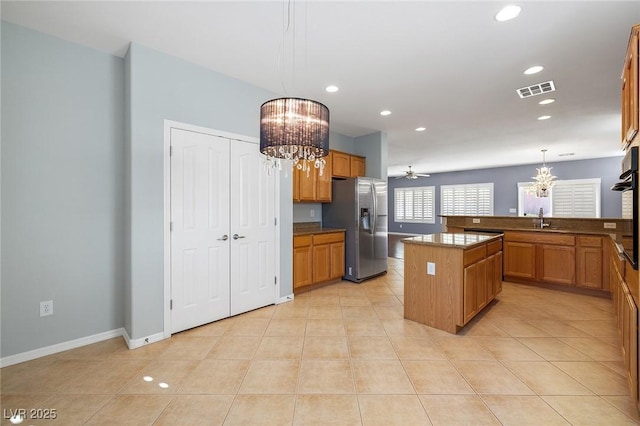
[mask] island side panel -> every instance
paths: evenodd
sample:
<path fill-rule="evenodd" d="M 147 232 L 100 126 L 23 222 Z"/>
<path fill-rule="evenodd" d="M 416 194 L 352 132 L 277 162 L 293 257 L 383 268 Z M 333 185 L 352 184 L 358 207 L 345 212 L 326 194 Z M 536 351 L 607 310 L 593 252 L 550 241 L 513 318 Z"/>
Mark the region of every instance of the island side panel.
<path fill-rule="evenodd" d="M 404 268 L 405 277 L 404 314 L 405 318 L 411 320 L 455 334 L 462 314 L 462 287 L 463 279 L 461 266 L 463 262 L 463 250 L 459 248 L 444 247 L 431 245 L 415 244 L 405 244 L 404 251 L 405 255 Z M 435 275 L 427 275 L 427 262 L 433 262 L 435 266 Z"/>

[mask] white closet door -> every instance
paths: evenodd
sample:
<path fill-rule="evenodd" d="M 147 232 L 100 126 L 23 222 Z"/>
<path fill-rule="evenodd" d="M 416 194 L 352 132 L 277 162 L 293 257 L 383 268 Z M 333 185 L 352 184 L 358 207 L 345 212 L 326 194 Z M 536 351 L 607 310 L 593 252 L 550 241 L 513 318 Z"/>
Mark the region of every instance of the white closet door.
<path fill-rule="evenodd" d="M 275 303 L 275 172 L 266 173 L 257 144 L 234 141 L 231 148 L 231 311 L 233 315 Z"/>
<path fill-rule="evenodd" d="M 172 297 L 171 330 L 174 333 L 230 316 L 230 282 L 229 269 L 231 240 L 229 233 L 229 165 L 230 139 L 179 129 L 171 129 L 171 219 L 172 223 L 171 242 L 171 293 Z"/>

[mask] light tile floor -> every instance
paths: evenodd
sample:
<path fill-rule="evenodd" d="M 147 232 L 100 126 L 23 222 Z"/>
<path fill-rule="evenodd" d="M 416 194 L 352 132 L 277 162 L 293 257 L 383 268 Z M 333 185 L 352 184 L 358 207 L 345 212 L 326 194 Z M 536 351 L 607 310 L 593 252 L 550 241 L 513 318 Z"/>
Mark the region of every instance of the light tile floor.
<path fill-rule="evenodd" d="M 340 283 L 298 295 L 293 302 L 264 308 L 175 335 L 170 339 L 131 351 L 118 338 L 1 369 L 2 424 L 12 424 L 5 417 L 12 409 L 56 409 L 57 420 L 33 420 L 22 424 L 155 425 L 280 425 L 303 424 L 378 425 L 485 425 L 609 425 L 640 424 L 640 420 L 629 396 L 610 300 L 508 283 L 496 300 L 456 336 L 403 319 L 403 261 L 389 258 L 389 274 L 360 284 Z"/>

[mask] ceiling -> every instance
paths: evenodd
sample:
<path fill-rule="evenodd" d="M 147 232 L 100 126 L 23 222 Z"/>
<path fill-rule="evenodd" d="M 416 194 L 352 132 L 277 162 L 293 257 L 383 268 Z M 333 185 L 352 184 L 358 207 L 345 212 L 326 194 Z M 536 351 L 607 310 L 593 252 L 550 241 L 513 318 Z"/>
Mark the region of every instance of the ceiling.
<path fill-rule="evenodd" d="M 421 174 L 542 162 L 541 149 L 547 149 L 546 162 L 620 156 L 620 77 L 631 26 L 640 22 L 640 1 L 513 1 L 523 8 L 519 18 L 498 23 L 493 17 L 506 3 L 498 1 L 388 1 L 283 1 L 117 2 L 1 1 L 1 19 L 122 57 L 130 40 L 283 95 L 313 98 L 329 106 L 332 131 L 355 137 L 381 131 L 388 133 L 388 174 L 399 175 L 410 165 Z M 520 100 L 515 89 L 553 79 L 557 91 Z M 544 65 L 544 71 L 533 75 L 522 74 L 531 65 Z M 323 89 L 331 83 L 340 87 L 338 93 L 328 93 Z M 537 102 L 548 96 L 557 101 L 543 107 Z M 378 112 L 388 108 L 393 114 L 383 117 Z M 551 115 L 549 120 L 537 120 L 540 115 Z M 414 130 L 419 126 L 427 127 L 422 133 Z"/>

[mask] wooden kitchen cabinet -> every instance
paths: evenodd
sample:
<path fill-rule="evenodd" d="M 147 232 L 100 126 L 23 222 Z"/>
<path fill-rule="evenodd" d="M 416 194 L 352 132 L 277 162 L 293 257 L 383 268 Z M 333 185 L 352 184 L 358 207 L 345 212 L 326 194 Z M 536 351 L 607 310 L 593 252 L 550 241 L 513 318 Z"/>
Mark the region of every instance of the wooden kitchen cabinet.
<path fill-rule="evenodd" d="M 331 265 L 331 270 L 330 279 L 340 279 L 345 273 L 345 250 L 344 235 L 339 241 L 332 242 L 330 247 Z"/>
<path fill-rule="evenodd" d="M 614 312 L 617 327 L 620 338 L 624 364 L 627 379 L 633 400 L 637 406 L 639 397 L 638 372 L 638 309 L 625 278 L 625 272 L 626 262 L 620 258 L 617 252 L 611 249 L 608 253 L 609 274 Z M 629 279 L 635 280 L 638 276 L 633 276 Z"/>
<path fill-rule="evenodd" d="M 486 270 L 486 259 L 482 259 L 464 268 L 463 279 L 463 304 L 464 318 L 463 323 L 465 324 L 471 320 L 486 304 L 486 285 L 487 281 Z"/>
<path fill-rule="evenodd" d="M 321 176 L 320 169 L 316 169 L 313 164 L 309 164 L 310 169 L 308 172 L 294 168 L 293 173 L 293 202 L 331 202 L 332 198 L 331 172 L 332 160 L 330 153 L 325 159 L 325 166 Z"/>
<path fill-rule="evenodd" d="M 366 176 L 366 158 L 338 151 L 332 151 L 333 163 L 332 176 L 337 178 L 362 177 Z"/>
<path fill-rule="evenodd" d="M 598 236 L 577 236 L 576 259 L 576 286 L 598 289 L 605 289 L 604 271 L 603 264 L 603 238 Z"/>
<path fill-rule="evenodd" d="M 575 235 L 540 232 L 510 231 L 505 233 L 504 242 L 504 273 L 505 279 L 520 280 L 535 282 L 567 285 L 574 286 L 576 282 L 576 272 Z"/>
<path fill-rule="evenodd" d="M 312 284 L 313 282 L 313 270 L 312 235 L 305 235 L 303 236 L 294 236 L 293 251 L 293 286 L 294 290 L 297 288 Z"/>
<path fill-rule="evenodd" d="M 293 267 L 294 285 L 294 291 L 306 286 L 325 283 L 341 278 L 344 274 L 344 267 L 345 263 L 344 256 L 344 232 L 331 232 L 299 236 L 294 236 L 294 263 Z"/>
<path fill-rule="evenodd" d="M 331 152 L 326 156 L 324 158 L 326 163 L 323 172 L 321 176 L 319 170 L 316 173 L 316 200 L 320 202 L 332 202 L 332 154 Z"/>
<path fill-rule="evenodd" d="M 494 298 L 502 291 L 503 269 L 503 253 L 502 249 L 489 258 L 489 260 L 494 260 L 493 267 L 493 278 L 491 282 L 492 288 L 492 298 Z"/>
<path fill-rule="evenodd" d="M 537 263 L 538 269 L 537 278 L 542 281 L 556 284 L 575 285 L 575 247 L 566 245 L 539 244 L 537 247 L 538 252 L 536 257 L 541 260 Z"/>
<path fill-rule="evenodd" d="M 331 276 L 331 250 L 329 244 L 313 244 L 313 282 L 320 282 L 329 280 Z"/>
<path fill-rule="evenodd" d="M 366 160 L 364 157 L 354 156 L 352 155 L 350 158 L 350 177 L 362 177 L 366 176 Z"/>
<path fill-rule="evenodd" d="M 536 279 L 536 248 L 535 244 L 521 241 L 508 241 L 505 234 L 504 249 L 504 276 L 507 277 L 527 279 Z"/>
<path fill-rule="evenodd" d="M 351 165 L 350 155 L 349 154 L 337 151 L 331 151 L 333 160 L 333 165 L 332 176 L 346 178 L 351 177 L 351 173 L 350 169 Z"/>
<path fill-rule="evenodd" d="M 493 300 L 501 288 L 502 278 L 502 240 L 500 236 L 495 237 L 473 234 L 453 234 L 445 233 L 405 239 L 404 256 L 404 318 L 455 334 Z M 429 263 L 433 264 L 432 273 L 426 267 Z"/>
<path fill-rule="evenodd" d="M 639 66 L 640 36 L 640 24 L 632 27 L 621 77 L 621 114 L 622 118 L 621 135 L 621 141 L 624 149 L 636 140 L 635 139 L 639 137 L 638 133 L 640 121 L 640 101 L 639 97 L 640 87 L 639 77 L 640 73 Z"/>

